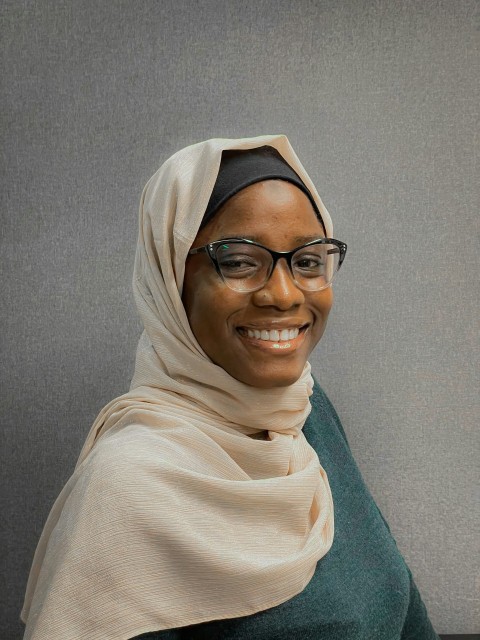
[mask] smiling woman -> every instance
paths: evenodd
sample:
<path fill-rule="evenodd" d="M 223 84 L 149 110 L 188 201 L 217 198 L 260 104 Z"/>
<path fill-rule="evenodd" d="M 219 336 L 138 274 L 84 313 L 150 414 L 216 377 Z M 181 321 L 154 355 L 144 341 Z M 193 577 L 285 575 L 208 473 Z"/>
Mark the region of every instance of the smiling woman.
<path fill-rule="evenodd" d="M 355 463 L 336 412 L 311 373 L 308 357 L 324 334 L 333 301 L 332 282 L 345 257 L 347 244 L 333 237 L 332 219 L 285 135 L 235 139 L 213 139 L 184 148 L 166 161 L 145 186 L 139 207 L 139 231 L 133 281 L 135 300 L 145 328 L 138 343 L 134 375 L 128 392 L 106 404 L 90 429 L 73 474 L 52 508 L 35 553 L 21 617 L 26 624 L 25 640 L 91 640 L 143 638 L 171 640 L 204 638 L 276 640 L 316 637 L 328 640 L 438 640 L 408 568 Z"/>
<path fill-rule="evenodd" d="M 298 286 L 285 259 L 279 260 L 266 282 L 251 292 L 238 291 L 225 285 L 205 253 L 188 256 L 185 271 L 183 300 L 189 321 L 196 339 L 211 359 L 236 379 L 256 387 L 278 387 L 290 385 L 300 378 L 308 357 L 324 332 L 333 300 L 332 287 L 326 287 L 320 290 L 305 290 Z M 290 251 L 298 247 L 298 229 L 303 229 L 313 240 L 324 237 L 322 226 L 305 194 L 289 182 L 271 179 L 250 185 L 228 200 L 212 220 L 200 231 L 195 240 L 195 248 L 223 238 L 249 238 L 275 251 Z M 241 259 L 250 261 L 236 266 L 236 270 L 249 270 L 255 273 L 249 278 L 256 281 L 256 271 L 262 271 L 262 259 L 253 260 L 251 253 Z M 280 339 L 280 332 L 288 331 L 288 340 Z M 230 263 L 228 269 L 234 271 Z"/>

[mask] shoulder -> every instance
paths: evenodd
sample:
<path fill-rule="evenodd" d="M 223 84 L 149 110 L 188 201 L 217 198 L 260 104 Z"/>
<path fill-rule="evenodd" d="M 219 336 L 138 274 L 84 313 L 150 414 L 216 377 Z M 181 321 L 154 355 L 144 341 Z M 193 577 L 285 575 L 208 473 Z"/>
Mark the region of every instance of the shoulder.
<path fill-rule="evenodd" d="M 159 433 L 140 425 L 129 425 L 115 432 L 108 432 L 97 441 L 79 470 L 80 474 L 88 484 L 94 486 L 98 495 L 114 493 L 120 497 L 124 493 L 134 496 L 138 495 L 138 491 L 131 491 L 132 487 L 138 489 L 143 485 L 144 489 L 152 484 L 152 480 L 156 477 L 163 476 L 170 466 L 167 456 L 168 452 L 165 442 L 165 438 Z"/>
<path fill-rule="evenodd" d="M 320 422 L 328 425 L 339 432 L 349 449 L 350 447 L 345 432 L 338 415 L 332 403 L 316 378 L 312 375 L 314 382 L 313 393 L 310 399 L 312 410 L 310 417 L 311 420 Z"/>

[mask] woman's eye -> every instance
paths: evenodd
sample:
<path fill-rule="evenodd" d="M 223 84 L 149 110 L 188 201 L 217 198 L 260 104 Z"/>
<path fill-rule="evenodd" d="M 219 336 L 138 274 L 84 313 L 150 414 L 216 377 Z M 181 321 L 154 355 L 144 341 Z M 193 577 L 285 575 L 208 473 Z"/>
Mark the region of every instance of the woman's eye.
<path fill-rule="evenodd" d="M 243 271 L 254 270 L 258 268 L 258 264 L 250 258 L 244 257 L 232 257 L 232 258 L 220 260 L 219 264 L 222 270 L 231 271 Z"/>
<path fill-rule="evenodd" d="M 241 268 L 245 266 L 251 266 L 251 264 L 246 261 L 242 260 L 229 260 L 227 261 L 223 261 L 221 262 L 221 266 L 231 268 Z"/>
<path fill-rule="evenodd" d="M 319 269 L 324 265 L 321 259 L 317 257 L 311 257 L 305 256 L 297 260 L 294 264 L 295 267 L 300 269 L 315 270 Z"/>

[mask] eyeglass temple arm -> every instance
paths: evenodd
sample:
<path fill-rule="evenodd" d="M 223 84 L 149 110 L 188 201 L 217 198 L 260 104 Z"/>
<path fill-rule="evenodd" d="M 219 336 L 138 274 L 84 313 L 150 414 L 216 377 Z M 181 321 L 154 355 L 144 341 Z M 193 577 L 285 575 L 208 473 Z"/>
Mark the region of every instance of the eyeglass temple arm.
<path fill-rule="evenodd" d="M 204 252 L 208 252 L 207 247 L 205 246 L 201 247 L 200 247 L 189 250 L 188 255 L 201 253 Z"/>

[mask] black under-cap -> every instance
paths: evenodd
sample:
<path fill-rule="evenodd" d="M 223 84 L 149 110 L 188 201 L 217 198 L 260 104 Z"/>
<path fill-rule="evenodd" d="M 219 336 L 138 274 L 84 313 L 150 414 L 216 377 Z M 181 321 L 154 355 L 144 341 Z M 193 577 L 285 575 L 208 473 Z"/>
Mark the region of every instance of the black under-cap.
<path fill-rule="evenodd" d="M 216 181 L 199 229 L 204 227 L 226 201 L 242 189 L 257 182 L 269 179 L 282 179 L 295 185 L 303 191 L 310 200 L 317 216 L 325 230 L 325 226 L 317 206 L 309 190 L 298 175 L 275 148 L 265 145 L 265 146 L 244 150 L 233 149 L 223 150 L 220 166 Z"/>

